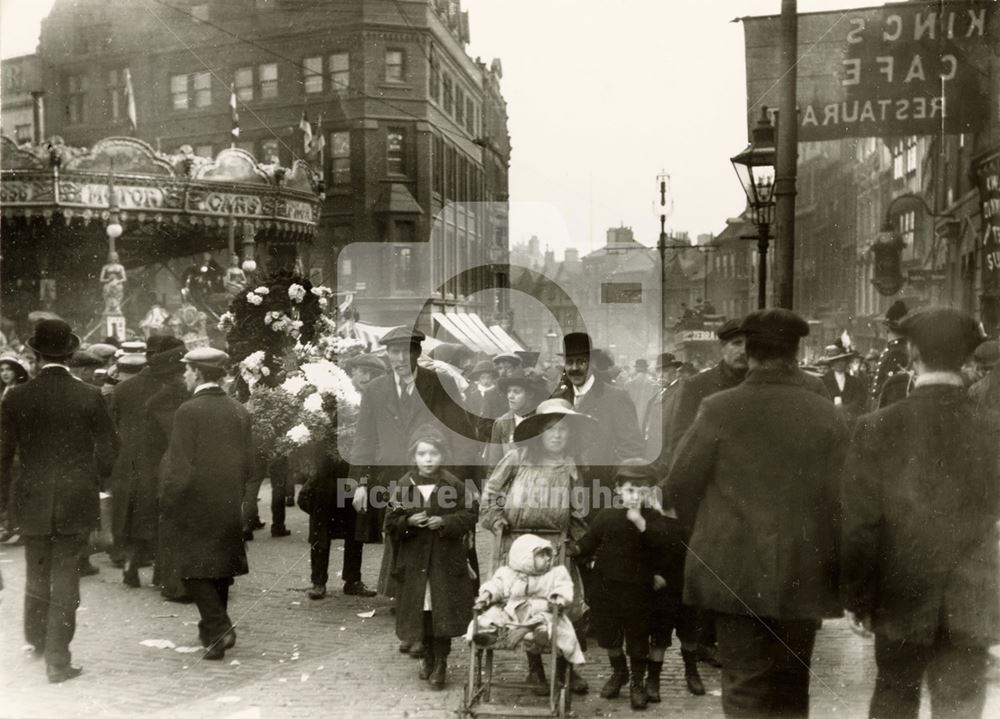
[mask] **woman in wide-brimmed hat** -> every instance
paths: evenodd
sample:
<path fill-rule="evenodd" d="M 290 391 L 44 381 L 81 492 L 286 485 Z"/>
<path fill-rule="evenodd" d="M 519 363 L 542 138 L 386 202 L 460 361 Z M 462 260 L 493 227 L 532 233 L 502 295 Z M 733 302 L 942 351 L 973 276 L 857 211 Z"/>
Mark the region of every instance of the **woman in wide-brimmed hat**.
<path fill-rule="evenodd" d="M 549 399 L 540 403 L 532 416 L 526 418 L 514 428 L 513 438 L 517 446 L 503 457 L 492 472 L 484 488 L 481 506 L 481 525 L 494 532 L 501 545 L 493 557 L 502 562 L 513 540 L 512 531 L 565 532 L 570 539 L 579 539 L 586 531 L 584 520 L 586 513 L 582 495 L 583 486 L 576 459 L 579 455 L 579 440 L 584 426 L 595 422 L 592 418 L 574 410 L 566 399 Z M 583 587 L 578 569 L 571 563 L 569 567 L 574 583 L 574 601 L 567 611 L 567 616 L 576 623 L 584 614 Z M 529 681 L 546 683 L 540 656 L 528 653 Z M 569 684 L 575 693 L 587 692 L 586 682 L 572 670 Z M 566 672 L 565 660 L 560 660 L 561 671 Z M 586 632 L 578 631 L 578 637 L 584 637 Z"/>

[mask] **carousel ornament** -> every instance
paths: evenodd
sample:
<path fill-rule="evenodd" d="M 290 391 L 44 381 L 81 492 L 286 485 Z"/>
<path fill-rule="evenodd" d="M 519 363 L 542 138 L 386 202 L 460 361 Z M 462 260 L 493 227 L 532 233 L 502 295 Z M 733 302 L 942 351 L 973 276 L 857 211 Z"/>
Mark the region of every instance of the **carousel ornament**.
<path fill-rule="evenodd" d="M 244 290 L 248 284 L 247 274 L 240 265 L 239 256 L 233 255 L 231 259 L 231 266 L 227 269 L 223 278 L 223 284 L 226 291 L 231 297 L 234 297 Z"/>
<path fill-rule="evenodd" d="M 108 262 L 102 267 L 99 280 L 102 284 L 102 291 L 104 299 L 104 315 L 118 315 L 122 313 L 121 307 L 124 296 L 124 287 L 127 280 L 125 268 L 119 261 L 119 256 L 117 252 L 110 252 L 108 256 Z"/>
<path fill-rule="evenodd" d="M 142 321 L 140 322 L 139 326 L 146 338 L 155 335 L 163 334 L 165 328 L 166 328 L 171 316 L 158 302 L 154 302 Z"/>

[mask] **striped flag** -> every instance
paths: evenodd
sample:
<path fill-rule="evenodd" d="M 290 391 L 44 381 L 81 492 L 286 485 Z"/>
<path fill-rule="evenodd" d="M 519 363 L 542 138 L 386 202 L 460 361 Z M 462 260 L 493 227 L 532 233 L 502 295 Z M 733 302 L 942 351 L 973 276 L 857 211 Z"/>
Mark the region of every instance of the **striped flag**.
<path fill-rule="evenodd" d="M 126 68 L 124 69 L 125 91 L 126 112 L 131 131 L 137 130 L 137 116 L 134 92 L 130 70 Z"/>
<path fill-rule="evenodd" d="M 231 132 L 233 145 L 237 141 L 240 135 L 239 118 L 237 107 L 237 97 L 235 91 L 235 86 L 231 84 L 230 108 L 231 106 L 232 125 Z"/>
<path fill-rule="evenodd" d="M 308 119 L 305 109 L 300 120 L 299 127 L 303 133 L 303 153 L 308 156 L 312 152 L 313 138 L 311 124 Z"/>

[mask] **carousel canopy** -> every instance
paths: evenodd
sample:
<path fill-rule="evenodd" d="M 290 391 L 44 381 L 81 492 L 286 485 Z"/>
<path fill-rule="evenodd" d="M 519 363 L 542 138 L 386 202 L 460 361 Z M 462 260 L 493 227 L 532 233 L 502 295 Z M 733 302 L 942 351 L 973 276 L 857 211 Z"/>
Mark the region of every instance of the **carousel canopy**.
<path fill-rule="evenodd" d="M 17 146 L 9 137 L 1 137 L 3 164 L 0 174 L 0 212 L 5 221 L 14 217 L 39 217 L 49 221 L 58 214 L 67 223 L 77 217 L 87 224 L 93 220 L 107 221 L 112 211 L 112 191 L 121 223 L 185 225 L 194 228 L 239 227 L 244 234 L 262 230 L 271 235 L 286 236 L 289 241 L 305 241 L 313 236 L 319 219 L 320 189 L 314 174 L 307 164 L 298 160 L 290 168 L 260 164 L 248 152 L 235 148 L 222 150 L 214 159 L 197 156 L 185 145 L 175 154 L 162 154 L 141 140 L 125 137 L 111 137 L 100 140 L 90 149 L 68 147 L 57 136 L 44 144 Z"/>

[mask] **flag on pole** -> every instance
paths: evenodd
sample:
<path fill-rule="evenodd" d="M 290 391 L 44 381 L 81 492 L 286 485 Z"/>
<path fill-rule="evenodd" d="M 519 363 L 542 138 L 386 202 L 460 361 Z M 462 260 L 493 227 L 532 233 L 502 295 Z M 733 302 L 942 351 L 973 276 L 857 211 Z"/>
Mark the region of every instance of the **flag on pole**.
<path fill-rule="evenodd" d="M 312 144 L 312 153 L 319 155 L 321 162 L 323 158 L 323 153 L 326 143 L 325 136 L 322 129 L 322 113 L 320 113 L 317 122 L 317 130 L 315 138 Z"/>
<path fill-rule="evenodd" d="M 137 130 L 137 116 L 134 92 L 130 70 L 126 67 L 124 71 L 125 89 L 126 112 L 131 131 Z"/>
<path fill-rule="evenodd" d="M 230 107 L 231 107 L 232 124 L 231 133 L 233 147 L 240 136 L 239 117 L 237 107 L 237 97 L 235 91 L 235 86 L 231 85 Z"/>
<path fill-rule="evenodd" d="M 311 125 L 308 119 L 305 109 L 300 120 L 299 127 L 303 133 L 303 153 L 307 156 L 312 152 L 313 137 Z"/>

